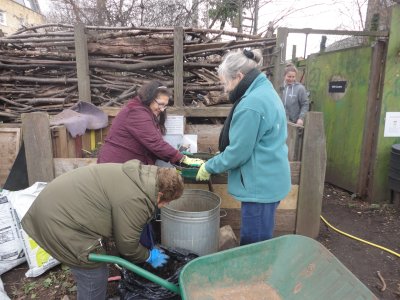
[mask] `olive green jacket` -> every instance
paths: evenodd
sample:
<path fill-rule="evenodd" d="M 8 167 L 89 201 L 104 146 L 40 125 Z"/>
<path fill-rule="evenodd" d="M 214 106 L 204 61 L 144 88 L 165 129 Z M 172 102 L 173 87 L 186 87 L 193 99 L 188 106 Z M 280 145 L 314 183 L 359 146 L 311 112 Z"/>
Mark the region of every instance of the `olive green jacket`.
<path fill-rule="evenodd" d="M 102 239 L 112 237 L 121 256 L 133 262 L 144 262 L 149 256 L 149 251 L 139 243 L 141 233 L 146 223 L 150 222 L 155 213 L 158 191 L 156 184 L 157 167 L 140 164 L 138 160 L 132 160 L 122 164 L 111 163 L 91 165 L 73 170 L 58 177 L 48 184 L 35 200 L 21 222 L 23 228 L 33 240 L 56 259 L 68 265 L 89 268 L 98 267 L 98 263 L 89 262 L 87 258 L 90 252 L 105 253 L 102 245 Z"/>

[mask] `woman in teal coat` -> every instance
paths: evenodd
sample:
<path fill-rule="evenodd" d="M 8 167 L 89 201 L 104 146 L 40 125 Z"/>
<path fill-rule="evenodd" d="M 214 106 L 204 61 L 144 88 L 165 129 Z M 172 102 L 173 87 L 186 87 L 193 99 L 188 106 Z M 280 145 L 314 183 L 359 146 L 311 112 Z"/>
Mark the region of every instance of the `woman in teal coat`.
<path fill-rule="evenodd" d="M 241 202 L 241 245 L 253 243 L 271 238 L 273 234 L 275 214 L 276 209 L 280 201 L 289 193 L 291 186 L 290 171 L 286 141 L 287 135 L 286 115 L 282 102 L 267 77 L 257 69 L 262 60 L 261 52 L 257 50 L 245 50 L 237 52 L 231 52 L 226 55 L 218 70 L 218 74 L 233 105 L 230 113 L 225 122 L 220 135 L 219 146 L 220 153 L 201 166 L 197 175 L 197 180 L 208 180 L 211 174 L 228 172 L 228 191 L 233 197 Z"/>

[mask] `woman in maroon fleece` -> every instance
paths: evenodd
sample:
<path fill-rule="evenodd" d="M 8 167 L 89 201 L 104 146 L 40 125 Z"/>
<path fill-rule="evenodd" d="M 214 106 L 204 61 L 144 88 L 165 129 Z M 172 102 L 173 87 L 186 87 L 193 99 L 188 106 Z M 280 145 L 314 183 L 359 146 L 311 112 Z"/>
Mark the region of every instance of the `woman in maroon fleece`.
<path fill-rule="evenodd" d="M 168 88 L 158 81 L 151 81 L 141 87 L 138 91 L 138 95 L 134 98 L 121 110 L 113 121 L 109 132 L 100 150 L 98 157 L 98 163 L 124 163 L 129 160 L 136 159 L 147 165 L 154 165 L 156 160 L 159 159 L 167 162 L 176 163 L 180 162 L 192 166 L 200 166 L 205 161 L 188 157 L 182 154 L 168 143 L 164 141 L 163 136 L 166 132 L 165 124 L 166 116 L 166 110 L 171 94 Z M 142 234 L 141 243 L 149 249 L 153 243 L 151 239 L 151 226 L 147 226 Z"/>
<path fill-rule="evenodd" d="M 138 95 L 129 102 L 119 113 L 113 121 L 113 122 L 104 144 L 101 148 L 98 158 L 98 163 L 123 163 L 132 159 L 138 159 L 144 164 L 154 165 L 157 159 L 173 163 L 177 163 L 183 159 L 183 155 L 179 151 L 163 140 L 163 136 L 165 132 L 166 109 L 170 98 L 170 91 L 158 81 L 153 81 L 142 86 L 138 91 Z"/>

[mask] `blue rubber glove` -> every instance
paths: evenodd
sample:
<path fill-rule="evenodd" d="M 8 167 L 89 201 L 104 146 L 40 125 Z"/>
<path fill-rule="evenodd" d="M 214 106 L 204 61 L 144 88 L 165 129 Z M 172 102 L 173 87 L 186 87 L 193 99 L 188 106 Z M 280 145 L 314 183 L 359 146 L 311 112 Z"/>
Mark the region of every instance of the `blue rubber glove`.
<path fill-rule="evenodd" d="M 200 167 L 197 173 L 196 177 L 196 181 L 208 181 L 210 177 L 211 174 L 207 171 L 205 167 L 205 163 L 203 163 Z"/>
<path fill-rule="evenodd" d="M 169 257 L 169 256 L 165 254 L 162 250 L 155 248 L 154 248 L 150 250 L 150 255 L 148 259 L 145 261 L 151 264 L 153 268 L 157 268 L 163 266 L 167 261 Z"/>

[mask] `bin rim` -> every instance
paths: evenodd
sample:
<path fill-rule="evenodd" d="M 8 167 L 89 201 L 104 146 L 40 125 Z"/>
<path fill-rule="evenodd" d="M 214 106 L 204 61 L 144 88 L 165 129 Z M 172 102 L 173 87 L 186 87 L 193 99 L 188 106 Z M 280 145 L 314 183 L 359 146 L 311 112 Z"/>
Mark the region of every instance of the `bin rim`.
<path fill-rule="evenodd" d="M 183 212 L 186 214 L 197 215 L 195 214 L 200 214 L 206 212 L 214 212 L 215 210 L 219 210 L 222 202 L 221 197 L 217 194 L 213 192 L 205 190 L 199 189 L 185 189 L 184 192 L 185 194 L 185 191 L 198 191 L 205 192 L 209 194 L 212 194 L 217 197 L 218 201 L 218 205 L 212 209 L 198 212 L 184 211 L 171 208 L 168 204 L 162 207 L 161 210 L 171 211 L 174 212 L 178 213 Z M 182 194 L 181 198 L 183 196 Z M 180 198 L 176 199 L 177 200 Z"/>

